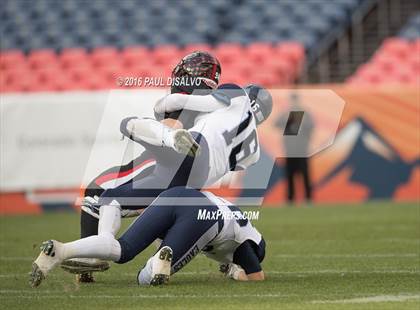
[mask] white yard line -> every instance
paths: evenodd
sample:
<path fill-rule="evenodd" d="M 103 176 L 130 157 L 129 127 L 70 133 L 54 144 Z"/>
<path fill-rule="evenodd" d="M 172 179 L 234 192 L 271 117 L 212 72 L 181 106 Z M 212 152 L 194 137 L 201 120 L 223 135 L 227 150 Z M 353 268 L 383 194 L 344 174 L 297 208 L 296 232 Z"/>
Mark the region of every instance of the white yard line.
<path fill-rule="evenodd" d="M 355 298 L 350 299 L 330 300 L 321 300 L 313 301 L 310 303 L 323 304 L 345 304 L 358 303 L 356 304 L 363 303 L 367 303 L 390 302 L 401 302 L 415 300 L 420 300 L 420 295 L 377 295 L 379 296 L 374 296 Z"/>

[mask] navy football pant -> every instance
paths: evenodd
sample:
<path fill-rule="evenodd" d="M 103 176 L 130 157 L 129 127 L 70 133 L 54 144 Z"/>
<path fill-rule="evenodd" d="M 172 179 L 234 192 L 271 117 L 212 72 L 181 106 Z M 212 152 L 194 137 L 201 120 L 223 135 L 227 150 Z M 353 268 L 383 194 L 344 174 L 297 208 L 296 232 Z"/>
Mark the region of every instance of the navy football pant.
<path fill-rule="evenodd" d="M 124 263 L 129 261 L 149 246 L 152 242 L 158 238 L 163 240 L 160 247 L 167 246 L 171 247 L 173 251 L 172 268 L 172 273 L 176 272 L 184 266 L 202 250 L 209 242 L 213 240 L 223 227 L 223 220 L 198 220 L 197 218 L 199 209 L 205 209 L 209 211 L 217 211 L 218 209 L 205 195 L 196 190 L 183 187 L 175 187 L 164 192 L 137 218 L 123 235 L 118 240 L 121 246 L 121 259 L 116 263 Z M 200 198 L 204 202 L 197 205 L 188 204 L 188 198 Z M 185 204 L 179 203 L 168 205 L 168 198 L 175 198 L 178 203 L 180 199 L 187 199 Z"/>
<path fill-rule="evenodd" d="M 100 205 L 109 204 L 112 200 L 116 200 L 120 204 L 123 209 L 138 209 L 145 208 L 161 193 L 167 189 L 178 186 L 188 186 L 200 189 L 207 180 L 209 168 L 209 151 L 207 142 L 201 134 L 194 132 L 192 134 L 201 147 L 200 156 L 194 158 L 177 153 L 172 150 L 162 150 L 162 148 L 149 146 L 152 151 L 148 150 L 128 165 L 121 167 L 121 169 L 127 169 L 134 166 L 134 162 L 138 164 L 151 158 L 156 159 L 157 163 L 152 169 L 146 169 L 134 178 L 126 183 L 115 188 L 104 190 L 95 185 L 95 180 L 91 182 L 92 188 L 86 189 L 85 196 L 92 196 L 96 195 L 100 196 Z M 97 234 L 98 220 L 85 212 L 81 212 L 81 238 Z M 117 167 L 108 170 L 113 173 Z"/>
<path fill-rule="evenodd" d="M 106 170 L 99 175 L 93 180 L 89 184 L 84 192 L 84 196 L 87 197 L 101 196 L 105 190 L 98 181 L 102 178 L 109 175 L 117 173 L 130 173 L 133 169 L 133 168 L 146 162 L 154 159 L 154 155 L 147 151 L 144 151 L 141 155 L 129 163 L 125 165 L 121 166 L 116 166 Z M 80 220 L 81 234 L 81 238 L 90 237 L 88 236 L 97 235 L 98 231 L 98 219 L 83 211 L 82 210 Z M 154 169 L 154 166 L 148 168 L 143 170 L 137 175 L 132 179 L 122 185 L 132 184 L 131 183 L 144 178 L 152 174 Z"/>

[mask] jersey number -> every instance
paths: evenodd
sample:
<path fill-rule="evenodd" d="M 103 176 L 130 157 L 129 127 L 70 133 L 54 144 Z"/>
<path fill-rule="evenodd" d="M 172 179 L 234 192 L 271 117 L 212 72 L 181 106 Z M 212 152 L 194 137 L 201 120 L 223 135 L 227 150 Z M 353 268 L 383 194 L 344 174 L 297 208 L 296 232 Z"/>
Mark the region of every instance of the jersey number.
<path fill-rule="evenodd" d="M 230 170 L 235 170 L 238 161 L 240 161 L 245 158 L 257 151 L 257 139 L 256 130 L 254 129 L 244 140 L 233 148 L 230 154 L 229 158 Z M 252 114 L 249 110 L 248 112 L 247 118 L 234 128 L 232 130 L 223 132 L 223 135 L 225 139 L 226 144 L 229 145 L 233 142 L 233 139 L 243 132 L 248 126 L 252 118 Z"/>

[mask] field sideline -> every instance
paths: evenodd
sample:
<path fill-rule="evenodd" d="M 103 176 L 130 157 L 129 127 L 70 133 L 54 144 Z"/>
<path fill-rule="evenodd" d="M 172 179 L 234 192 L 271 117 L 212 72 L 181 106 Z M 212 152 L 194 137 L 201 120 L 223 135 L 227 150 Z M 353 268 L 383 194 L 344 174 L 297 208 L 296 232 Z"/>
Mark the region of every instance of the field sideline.
<path fill-rule="evenodd" d="M 172 278 L 170 285 L 163 287 L 137 287 L 135 280 L 138 269 L 143 265 L 154 249 L 150 248 L 130 263 L 121 266 L 113 264 L 108 272 L 97 274 L 97 284 L 76 285 L 73 276 L 57 268 L 38 289 L 31 289 L 28 284 L 28 273 L 31 267 L 31 261 L 38 255 L 40 242 L 52 238 L 64 241 L 76 240 L 79 230 L 78 215 L 74 213 L 52 213 L 41 216 L 0 217 L 0 309 L 212 309 L 420 309 L 420 206 L 416 204 L 396 204 L 379 202 L 355 206 L 340 206 L 332 207 L 261 209 L 260 219 L 254 222 L 267 241 L 267 255 L 263 265 L 268 279 L 263 283 L 237 283 L 221 277 L 216 263 L 200 256 Z"/>

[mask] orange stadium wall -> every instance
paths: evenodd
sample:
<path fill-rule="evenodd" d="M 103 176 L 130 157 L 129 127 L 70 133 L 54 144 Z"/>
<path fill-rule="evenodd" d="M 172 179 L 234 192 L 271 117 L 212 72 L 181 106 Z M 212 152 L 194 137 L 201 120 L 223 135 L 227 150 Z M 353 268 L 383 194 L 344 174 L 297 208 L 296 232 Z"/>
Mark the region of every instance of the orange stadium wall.
<path fill-rule="evenodd" d="M 417 88 L 397 87 L 369 88 L 332 85 L 322 85 L 315 88 L 331 89 L 346 102 L 336 137 L 333 145 L 310 158 L 310 171 L 314 192 L 314 201 L 320 203 L 351 203 L 372 200 L 420 201 L 420 168 L 419 164 L 420 146 L 420 92 Z M 268 122 L 264 123 L 259 130 L 260 143 L 267 154 L 274 157 L 282 152 L 282 132 L 274 125 L 282 113 L 287 100 L 284 92 L 274 98 L 275 106 Z M 268 205 L 277 205 L 285 201 L 286 193 L 286 184 L 284 176 L 284 163 L 282 158 L 278 158 L 275 163 L 272 174 L 264 194 L 264 203 Z M 248 191 L 222 189 L 215 192 L 229 196 L 237 195 L 247 197 Z M 302 200 L 303 190 L 298 181 L 297 188 L 298 200 Z M 252 172 L 244 175 L 244 179 L 252 177 Z"/>
<path fill-rule="evenodd" d="M 332 85 L 321 87 L 335 91 L 346 103 L 335 140 L 332 146 L 310 158 L 310 169 L 314 191 L 314 200 L 318 203 L 353 203 L 376 199 L 400 201 L 420 201 L 420 168 L 419 164 L 420 144 L 420 92 L 417 88 L 397 87 L 369 88 Z M 0 214 L 38 214 L 54 205 L 72 207 L 72 195 L 77 195 L 78 191 L 76 186 L 67 190 L 62 188 L 58 191 L 43 188 L 38 196 L 36 188 L 31 188 L 29 192 L 16 191 L 12 192 L 3 191 L 0 195 Z M 274 157 L 281 152 L 281 133 L 274 124 L 284 109 L 285 97 L 279 95 L 274 98 L 275 103 L 271 117 L 259 130 L 259 135 L 264 157 Z M 264 196 L 264 205 L 278 205 L 285 201 L 286 191 L 283 168 L 283 158 L 277 158 L 267 188 L 259 192 Z M 222 188 L 214 191 L 228 197 L 247 197 L 246 190 Z M 245 172 L 240 182 L 252 177 L 252 173 Z M 298 196 L 303 197 L 302 189 L 298 186 Z M 51 200 L 59 203 L 51 204 Z"/>

